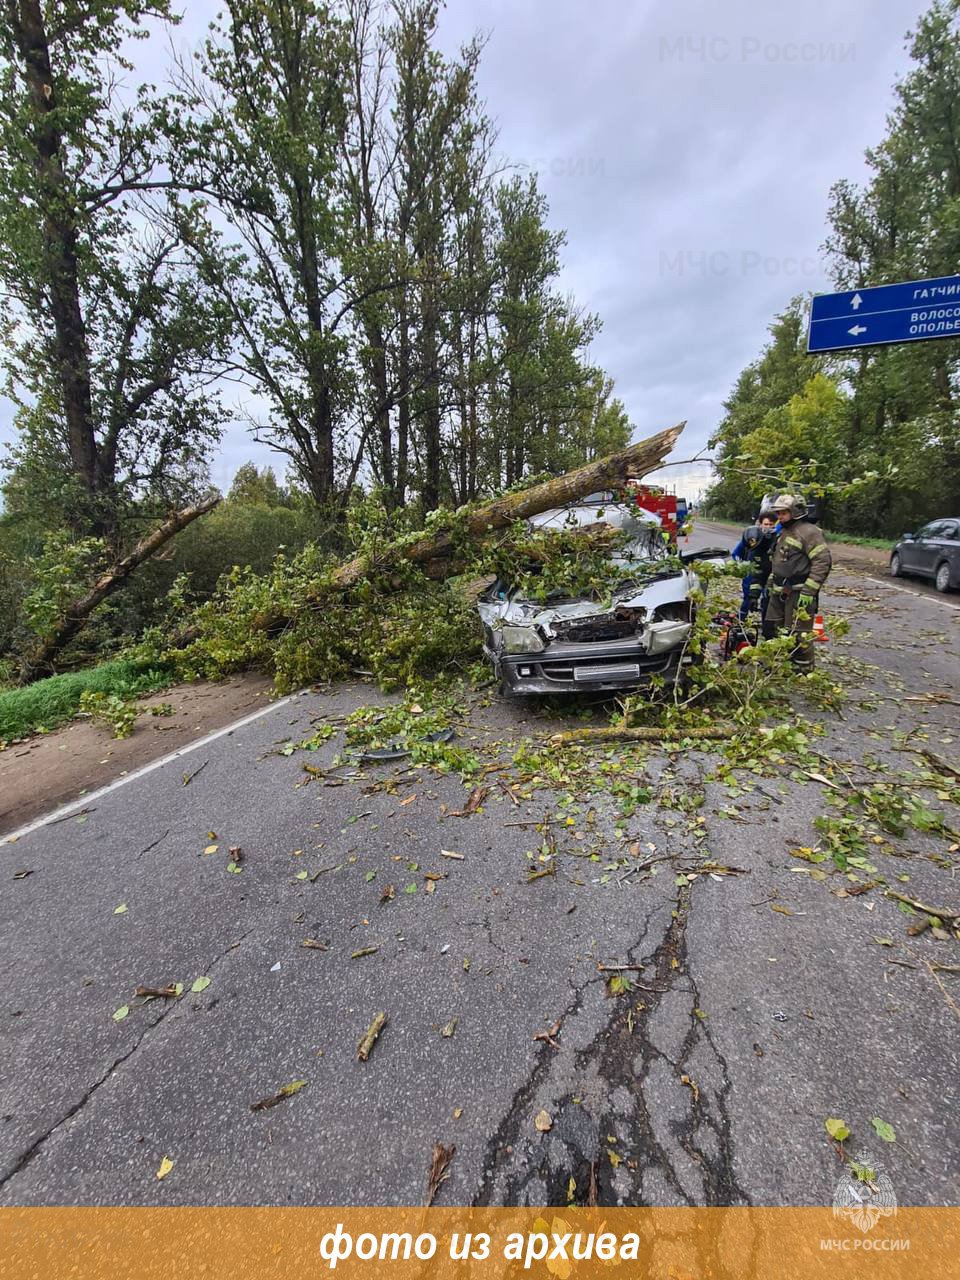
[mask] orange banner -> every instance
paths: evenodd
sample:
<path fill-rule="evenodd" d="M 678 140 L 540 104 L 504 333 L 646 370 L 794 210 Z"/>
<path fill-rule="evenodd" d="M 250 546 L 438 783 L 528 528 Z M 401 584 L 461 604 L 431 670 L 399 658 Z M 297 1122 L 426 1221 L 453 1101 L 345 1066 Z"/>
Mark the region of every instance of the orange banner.
<path fill-rule="evenodd" d="M 0 1208 L 0 1275 L 16 1280 L 222 1280 L 261 1276 L 284 1280 L 438 1277 L 467 1280 L 510 1276 L 555 1280 L 626 1277 L 635 1280 L 805 1280 L 809 1277 L 960 1280 L 960 1208 L 894 1208 L 879 1212 L 819 1208 L 641 1209 L 191 1208 Z"/>

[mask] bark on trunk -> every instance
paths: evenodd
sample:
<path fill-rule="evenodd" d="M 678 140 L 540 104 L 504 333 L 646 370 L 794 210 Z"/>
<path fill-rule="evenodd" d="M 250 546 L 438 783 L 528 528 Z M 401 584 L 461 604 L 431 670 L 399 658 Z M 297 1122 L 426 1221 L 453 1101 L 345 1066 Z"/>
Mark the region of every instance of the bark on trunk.
<path fill-rule="evenodd" d="M 94 500 L 102 483 L 110 487 L 113 475 L 101 477 L 93 421 L 88 342 L 81 305 L 77 248 L 78 239 L 73 194 L 69 189 L 64 167 L 64 143 L 57 121 L 58 100 L 54 88 L 47 33 L 39 0 L 22 0 L 9 8 L 15 40 L 37 116 L 33 135 L 37 188 L 50 313 L 54 330 L 53 353 L 57 377 L 61 384 L 72 471 Z M 92 531 L 97 535 L 107 531 L 94 505 Z"/>
<path fill-rule="evenodd" d="M 104 573 L 86 593 L 69 604 L 58 624 L 22 662 L 21 682 L 26 683 L 51 672 L 56 656 L 82 629 L 97 606 L 121 586 L 134 570 L 151 557 L 175 535 L 195 520 L 215 507 L 220 501 L 219 496 L 212 496 L 194 506 L 177 511 L 151 533 L 145 537 L 125 556 Z"/>
<path fill-rule="evenodd" d="M 621 487 L 629 479 L 642 477 L 662 462 L 674 446 L 686 423 L 680 424 L 609 456 L 519 493 L 508 494 L 481 505 L 467 514 L 462 529 L 468 537 L 479 537 L 545 511 L 564 506 L 594 491 Z M 453 530 L 441 529 L 399 549 L 390 543 L 376 556 L 359 557 L 341 566 L 332 577 L 334 585 L 341 588 L 350 588 L 366 576 L 401 560 L 421 564 L 450 556 L 456 547 Z"/>
<path fill-rule="evenodd" d="M 398 508 L 405 505 L 409 474 L 410 397 L 411 391 L 411 358 L 406 296 L 401 301 L 399 331 L 398 410 L 398 424 L 396 470 L 396 501 Z"/>
<path fill-rule="evenodd" d="M 682 728 L 604 726 L 602 727 L 577 729 L 554 734 L 549 739 L 551 745 L 597 745 L 602 746 L 614 743 L 677 741 L 687 738 L 701 740 L 719 740 L 733 737 L 740 730 L 735 726 L 715 726 Z"/>

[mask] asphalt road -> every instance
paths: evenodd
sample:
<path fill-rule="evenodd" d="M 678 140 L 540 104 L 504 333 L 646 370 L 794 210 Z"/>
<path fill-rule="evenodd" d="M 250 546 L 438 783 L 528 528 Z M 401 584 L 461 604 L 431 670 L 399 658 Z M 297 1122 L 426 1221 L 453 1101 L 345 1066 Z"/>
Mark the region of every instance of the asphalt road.
<path fill-rule="evenodd" d="M 847 897 L 843 876 L 813 880 L 788 850 L 817 843 L 812 823 L 838 789 L 796 773 L 789 760 L 731 790 L 704 778 L 716 755 L 651 751 L 641 767 L 659 799 L 624 820 L 603 789 L 531 787 L 529 799 L 494 785 L 479 814 L 450 818 L 468 794 L 457 779 L 412 771 L 371 792 L 398 767 L 372 767 L 336 786 L 302 770 L 331 762 L 339 739 L 308 755 L 278 753 L 325 720 L 381 698 L 363 684 L 309 693 L 93 800 L 73 814 L 0 845 L 0 1203 L 421 1204 L 434 1142 L 457 1147 L 437 1203 L 564 1203 L 596 1196 L 601 1204 L 830 1204 L 841 1167 L 823 1120 L 842 1117 L 854 1133 L 845 1146 L 888 1172 L 901 1204 L 959 1203 L 960 984 L 958 942 L 905 932 L 914 923 L 877 889 Z M 835 572 L 826 601 L 829 622 L 846 616 L 852 632 L 818 651 L 851 692 L 841 715 L 823 712 L 817 748 L 863 782 L 862 761 L 881 761 L 911 777 L 924 763 L 910 748 L 928 746 L 957 763 L 958 706 L 960 667 L 960 597 L 934 598 Z M 960 911 L 955 838 L 912 830 L 868 852 L 886 881 L 919 900 Z M 509 757 L 524 735 L 539 743 L 556 726 L 550 712 L 478 700 L 461 726 L 461 739 Z M 529 825 L 547 816 L 561 846 L 557 874 L 526 881 L 542 837 Z M 633 991 L 611 997 L 597 963 L 632 966 Z M 356 1042 L 379 1010 L 389 1019 L 367 1062 L 356 1060 Z M 960 826 L 957 806 L 911 783 L 910 792 Z M 133 990 L 180 982 L 184 995 L 141 1004 Z M 708 856 L 743 874 L 685 876 Z M 302 1090 L 266 1110 L 250 1106 L 301 1079 Z M 635 875 L 606 868 L 612 857 L 650 864 Z M 704 788 L 699 829 L 684 799 Z M 879 1139 L 873 1117 L 894 1126 L 896 1142 Z M 241 872 L 227 871 L 231 846 L 242 846 Z M 599 863 L 578 855 L 589 845 L 603 850 Z M 717 541 L 708 525 L 694 537 Z"/>

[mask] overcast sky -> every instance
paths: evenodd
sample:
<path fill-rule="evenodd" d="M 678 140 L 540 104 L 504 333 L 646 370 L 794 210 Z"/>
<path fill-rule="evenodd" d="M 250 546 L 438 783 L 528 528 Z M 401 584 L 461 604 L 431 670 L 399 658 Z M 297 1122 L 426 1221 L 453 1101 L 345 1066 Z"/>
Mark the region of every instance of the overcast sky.
<path fill-rule="evenodd" d="M 757 355 L 772 317 L 795 295 L 828 288 L 820 254 L 830 184 L 839 178 L 864 179 L 863 149 L 880 141 L 895 79 L 908 69 L 903 37 L 926 7 L 920 0 L 748 0 L 451 0 L 442 17 L 442 43 L 449 52 L 479 29 L 489 36 L 480 71 L 480 92 L 499 127 L 502 155 L 538 171 L 554 225 L 568 233 L 561 286 L 604 322 L 591 356 L 613 376 L 639 438 L 685 418 L 689 423 L 676 457 L 688 458 L 703 447 L 722 414 L 721 406 L 742 367 Z M 243 460 L 274 461 L 282 475 L 284 460 L 255 445 L 239 423 L 228 430 L 212 476 L 222 489 Z M 191 0 L 174 42 L 187 49 L 199 42 L 217 4 Z M 137 46 L 138 57 L 149 79 L 161 78 L 165 50 L 159 41 Z M 0 439 L 9 437 L 10 405 L 0 405 Z M 682 473 L 678 489 L 691 493 L 698 482 Z"/>

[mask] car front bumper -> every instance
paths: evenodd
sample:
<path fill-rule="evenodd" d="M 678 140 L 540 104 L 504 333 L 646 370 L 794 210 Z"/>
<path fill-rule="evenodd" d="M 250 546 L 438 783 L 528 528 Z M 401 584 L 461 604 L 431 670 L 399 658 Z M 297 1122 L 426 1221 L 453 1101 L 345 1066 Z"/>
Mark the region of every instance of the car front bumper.
<path fill-rule="evenodd" d="M 512 654 L 487 652 L 505 689 L 516 695 L 541 695 L 562 692 L 593 692 L 637 689 L 649 684 L 655 676 L 670 684 L 676 681 L 681 670 L 693 661 L 683 645 L 651 656 L 635 643 L 606 642 L 587 644 L 553 643 L 540 652 L 531 654 Z"/>

